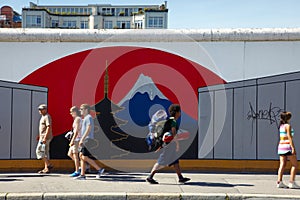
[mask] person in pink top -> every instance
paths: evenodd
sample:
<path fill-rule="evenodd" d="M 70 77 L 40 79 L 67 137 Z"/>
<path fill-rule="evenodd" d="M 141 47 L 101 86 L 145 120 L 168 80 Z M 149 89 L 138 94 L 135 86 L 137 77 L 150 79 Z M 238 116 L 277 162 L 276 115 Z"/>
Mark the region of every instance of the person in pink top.
<path fill-rule="evenodd" d="M 296 184 L 295 180 L 297 167 L 297 160 L 295 146 L 293 141 L 294 131 L 290 124 L 290 121 L 292 116 L 291 112 L 282 112 L 280 116 L 280 125 L 279 129 L 280 139 L 278 146 L 278 153 L 280 157 L 280 165 L 278 170 L 278 174 L 277 187 L 279 188 L 283 188 L 300 189 L 300 186 Z M 290 161 L 292 166 L 290 172 L 290 181 L 288 186 L 284 184 L 282 180 L 284 171 L 287 163 L 288 158 Z"/>
<path fill-rule="evenodd" d="M 72 129 L 73 135 L 70 141 L 69 146 L 68 156 L 74 161 L 75 169 L 75 171 L 69 176 L 74 177 L 81 175 L 80 174 L 79 165 L 80 165 L 79 154 L 79 141 L 81 137 L 80 133 L 81 131 L 81 127 L 82 121 L 80 111 L 78 107 L 74 106 L 70 109 L 70 113 L 74 120 L 73 122 Z"/>

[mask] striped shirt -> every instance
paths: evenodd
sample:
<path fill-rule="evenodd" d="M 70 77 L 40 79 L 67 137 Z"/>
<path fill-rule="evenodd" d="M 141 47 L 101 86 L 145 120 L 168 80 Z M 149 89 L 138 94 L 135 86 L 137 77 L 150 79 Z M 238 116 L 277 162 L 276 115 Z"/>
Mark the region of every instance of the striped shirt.
<path fill-rule="evenodd" d="M 292 152 L 292 150 L 290 142 L 288 138 L 287 132 L 286 129 L 286 125 L 288 124 L 282 124 L 279 129 L 280 139 L 278 147 L 278 154 L 280 155 L 285 154 L 289 152 Z M 291 130 L 291 134 L 293 137 L 294 133 L 294 131 L 292 128 Z"/>

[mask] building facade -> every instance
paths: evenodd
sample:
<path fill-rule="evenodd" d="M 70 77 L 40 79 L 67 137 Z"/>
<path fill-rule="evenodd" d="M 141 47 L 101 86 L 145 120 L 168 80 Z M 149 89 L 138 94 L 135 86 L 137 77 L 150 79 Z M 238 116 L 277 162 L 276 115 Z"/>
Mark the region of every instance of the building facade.
<path fill-rule="evenodd" d="M 161 5 L 122 5 L 100 4 L 93 4 L 85 6 L 59 6 L 37 5 L 31 2 L 29 8 L 23 8 L 22 13 L 22 28 L 55 28 L 78 29 L 168 29 L 168 14 L 167 3 L 166 1 Z"/>

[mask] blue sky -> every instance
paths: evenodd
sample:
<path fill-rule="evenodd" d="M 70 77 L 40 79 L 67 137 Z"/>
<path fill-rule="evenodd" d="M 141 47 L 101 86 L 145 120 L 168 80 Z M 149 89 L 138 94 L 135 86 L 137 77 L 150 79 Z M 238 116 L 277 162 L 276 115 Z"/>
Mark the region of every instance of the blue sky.
<path fill-rule="evenodd" d="M 300 14 L 299 10 L 300 6 L 300 0 L 168 0 L 169 16 L 169 29 L 175 29 L 186 28 L 190 29 L 209 28 L 207 29 L 216 28 L 285 28 L 300 27 Z M 126 4 L 163 4 L 165 0 L 83 0 L 32 0 L 32 2 L 38 2 L 42 5 L 83 5 L 99 3 L 100 4 L 111 4 L 115 5 Z M 17 12 L 21 13 L 22 7 L 29 6 L 29 0 L 0 0 L 0 8 L 4 5 L 8 5 L 14 8 Z"/>

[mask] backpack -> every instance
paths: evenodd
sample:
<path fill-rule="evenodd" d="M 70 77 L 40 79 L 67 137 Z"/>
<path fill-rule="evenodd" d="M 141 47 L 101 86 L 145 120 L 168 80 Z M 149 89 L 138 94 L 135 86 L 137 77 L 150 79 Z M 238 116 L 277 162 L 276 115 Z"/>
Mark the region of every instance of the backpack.
<path fill-rule="evenodd" d="M 148 126 L 149 128 L 149 132 L 146 138 L 146 142 L 148 146 L 148 150 L 151 151 L 155 151 L 163 146 L 164 142 L 168 142 L 172 140 L 173 138 L 172 133 L 170 137 L 170 133 L 165 133 L 164 131 L 166 123 L 167 122 L 171 120 L 169 119 L 167 119 L 167 115 L 166 111 L 161 109 L 162 110 L 158 110 L 152 117 L 150 122 Z"/>

